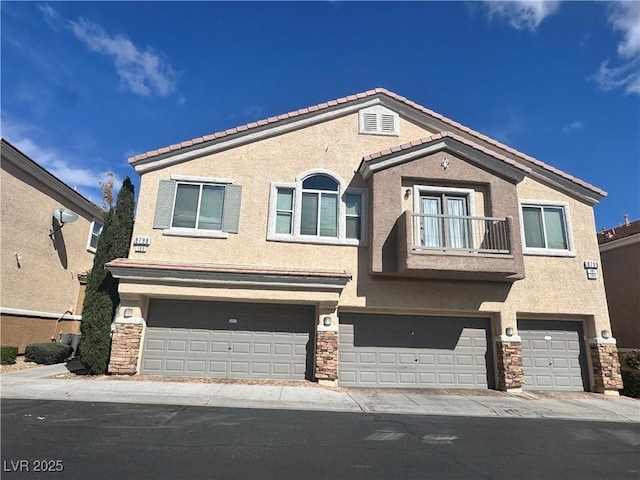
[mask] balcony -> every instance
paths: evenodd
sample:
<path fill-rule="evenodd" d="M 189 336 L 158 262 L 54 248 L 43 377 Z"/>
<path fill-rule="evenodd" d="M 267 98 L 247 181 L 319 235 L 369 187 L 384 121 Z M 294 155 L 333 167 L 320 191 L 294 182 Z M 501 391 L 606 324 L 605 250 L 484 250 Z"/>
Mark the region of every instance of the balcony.
<path fill-rule="evenodd" d="M 524 267 L 520 242 L 511 217 L 502 218 L 420 214 L 415 214 L 407 210 L 398 218 L 398 275 L 422 278 L 511 282 L 524 278 Z"/>

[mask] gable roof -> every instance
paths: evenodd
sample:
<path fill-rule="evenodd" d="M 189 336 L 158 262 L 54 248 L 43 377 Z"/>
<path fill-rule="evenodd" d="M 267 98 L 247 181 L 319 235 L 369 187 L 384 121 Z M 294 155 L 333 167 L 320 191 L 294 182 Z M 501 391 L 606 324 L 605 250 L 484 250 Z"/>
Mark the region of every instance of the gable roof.
<path fill-rule="evenodd" d="M 0 145 L 2 161 L 13 165 L 17 168 L 56 193 L 74 205 L 74 210 L 86 216 L 90 216 L 96 219 L 102 220 L 104 216 L 104 210 L 100 207 L 68 185 L 28 156 L 5 139 L 6 138 L 0 138 Z"/>
<path fill-rule="evenodd" d="M 365 179 L 375 172 L 412 160 L 417 157 L 445 149 L 453 151 L 468 159 L 472 159 L 481 164 L 488 166 L 489 162 L 497 164 L 488 167 L 492 170 L 501 173 L 509 178 L 521 180 L 524 174 L 530 173 L 531 169 L 502 155 L 452 133 L 445 131 L 403 144 L 382 150 L 365 156 L 362 160 L 358 170 Z"/>
<path fill-rule="evenodd" d="M 640 219 L 634 221 L 623 224 L 618 226 L 607 229 L 597 234 L 599 244 L 604 244 L 632 236 L 640 234 Z"/>
<path fill-rule="evenodd" d="M 552 183 L 566 191 L 579 186 L 583 197 L 593 203 L 607 195 L 605 191 L 506 145 L 384 88 L 377 88 L 340 98 L 214 133 L 143 153 L 129 158 L 129 163 L 140 173 L 159 167 L 175 163 L 261 139 L 288 131 L 288 127 L 292 129 L 324 121 L 332 117 L 354 112 L 370 104 L 391 103 L 388 107 L 399 109 L 402 113 L 418 123 L 427 124 L 441 131 L 458 131 L 457 137 L 467 136 L 474 143 L 485 143 L 504 153 L 503 157 L 531 164 L 531 173 Z M 492 155 L 499 155 L 499 151 L 493 151 Z"/>

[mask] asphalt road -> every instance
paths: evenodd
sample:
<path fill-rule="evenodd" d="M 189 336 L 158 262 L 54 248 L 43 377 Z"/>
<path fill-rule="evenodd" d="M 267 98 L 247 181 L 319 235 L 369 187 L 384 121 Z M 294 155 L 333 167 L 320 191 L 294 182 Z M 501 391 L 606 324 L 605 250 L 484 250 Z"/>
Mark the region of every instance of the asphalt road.
<path fill-rule="evenodd" d="M 640 424 L 553 420 L 368 414 L 149 405 L 21 400 L 3 399 L 1 406 L 1 478 L 6 479 L 262 479 L 304 480 L 325 479 L 563 479 L 640 479 Z"/>

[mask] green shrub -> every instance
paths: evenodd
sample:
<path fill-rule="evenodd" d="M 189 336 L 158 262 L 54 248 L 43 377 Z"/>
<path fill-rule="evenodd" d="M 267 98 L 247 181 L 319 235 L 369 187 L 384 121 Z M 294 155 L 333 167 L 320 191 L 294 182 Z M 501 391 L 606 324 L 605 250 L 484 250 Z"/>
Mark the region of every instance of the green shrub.
<path fill-rule="evenodd" d="M 2 345 L 4 346 L 0 346 L 0 364 L 5 365 L 13 364 L 15 363 L 18 351 L 18 347 L 12 346 L 6 346 Z"/>
<path fill-rule="evenodd" d="M 25 359 L 36 363 L 48 365 L 64 362 L 72 354 L 73 350 L 71 346 L 59 343 L 51 342 L 46 343 L 36 343 L 27 345 L 25 351 Z"/>
<path fill-rule="evenodd" d="M 621 392 L 623 395 L 636 398 L 640 398 L 640 351 L 635 350 L 625 354 L 622 362 L 621 369 L 623 384 L 623 389 Z"/>

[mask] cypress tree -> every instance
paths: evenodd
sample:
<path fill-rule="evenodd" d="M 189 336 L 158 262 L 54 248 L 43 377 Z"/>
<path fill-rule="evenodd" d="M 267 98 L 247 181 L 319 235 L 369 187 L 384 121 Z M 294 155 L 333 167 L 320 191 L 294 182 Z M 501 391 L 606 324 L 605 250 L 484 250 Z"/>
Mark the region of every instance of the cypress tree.
<path fill-rule="evenodd" d="M 110 350 L 110 336 L 111 324 L 120 301 L 118 293 L 118 281 L 104 268 L 105 264 L 116 258 L 124 258 L 128 256 L 133 226 L 134 204 L 134 188 L 130 179 L 126 177 L 118 194 L 115 208 L 111 208 L 105 215 L 103 229 L 98 241 L 92 269 L 88 276 L 82 314 L 81 331 L 82 335 L 79 347 L 79 356 L 80 360 L 91 374 L 101 374 L 106 372 Z"/>

